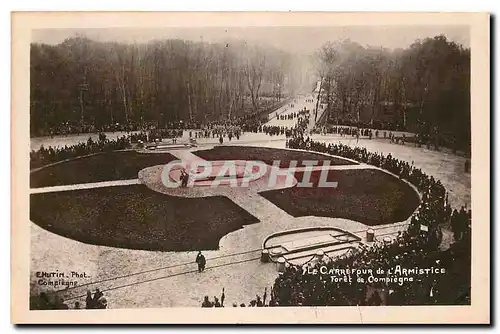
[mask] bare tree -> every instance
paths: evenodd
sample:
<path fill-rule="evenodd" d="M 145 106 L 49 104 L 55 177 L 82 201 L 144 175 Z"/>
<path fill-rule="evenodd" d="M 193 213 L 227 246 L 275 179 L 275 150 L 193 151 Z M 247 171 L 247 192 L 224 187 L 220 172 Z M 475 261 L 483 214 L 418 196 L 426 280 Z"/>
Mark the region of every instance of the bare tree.
<path fill-rule="evenodd" d="M 261 87 L 263 76 L 264 71 L 266 63 L 266 59 L 265 55 L 261 53 L 259 49 L 255 48 L 251 53 L 247 59 L 245 67 L 245 73 L 247 81 L 247 85 L 250 92 L 254 112 L 257 111 L 259 102 L 259 92 Z"/>

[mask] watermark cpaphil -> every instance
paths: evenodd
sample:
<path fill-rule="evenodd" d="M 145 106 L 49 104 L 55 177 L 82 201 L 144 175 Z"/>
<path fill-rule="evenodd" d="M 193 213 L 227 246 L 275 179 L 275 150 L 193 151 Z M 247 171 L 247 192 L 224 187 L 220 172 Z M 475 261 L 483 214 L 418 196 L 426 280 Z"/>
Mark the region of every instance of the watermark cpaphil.
<path fill-rule="evenodd" d="M 273 163 L 273 167 L 270 174 L 269 179 L 269 187 L 274 187 L 277 185 L 277 181 L 279 176 L 285 176 L 285 187 L 292 187 L 294 180 L 294 173 L 298 162 L 294 160 L 290 161 L 288 168 L 280 168 L 281 160 L 274 160 Z"/>
<path fill-rule="evenodd" d="M 181 160 L 175 160 L 170 162 L 162 168 L 161 176 L 161 180 L 164 185 L 169 188 L 176 188 L 181 186 L 180 179 L 179 182 L 172 180 L 170 176 L 171 171 L 175 169 L 182 170 L 186 169 L 184 164 L 183 164 Z"/>
<path fill-rule="evenodd" d="M 246 161 L 246 163 L 244 177 L 241 183 L 241 187 L 248 187 L 251 181 L 254 181 L 262 177 L 266 174 L 268 169 L 268 165 L 261 161 Z"/>
<path fill-rule="evenodd" d="M 163 167 L 161 177 L 163 184 L 170 188 L 175 188 L 179 187 L 183 184 L 182 177 L 186 177 L 189 179 L 184 184 L 188 187 L 194 186 L 197 182 L 202 181 L 206 182 L 205 186 L 217 187 L 221 185 L 233 187 L 248 187 L 250 182 L 258 180 L 269 172 L 268 179 L 268 186 L 271 188 L 277 186 L 279 179 L 284 179 L 284 185 L 287 187 L 293 187 L 295 180 L 295 173 L 300 170 L 303 174 L 301 181 L 297 183 L 297 187 L 308 188 L 314 187 L 311 177 L 315 167 L 319 167 L 320 176 L 316 187 L 325 188 L 337 188 L 338 182 L 327 181 L 330 163 L 329 161 L 324 161 L 322 165 L 318 165 L 318 160 L 303 160 L 300 167 L 297 160 L 291 160 L 287 168 L 280 168 L 280 160 L 273 161 L 272 167 L 262 161 L 254 160 L 245 161 L 244 167 L 232 159 L 217 163 L 203 160 L 197 160 L 190 163 L 184 163 L 180 160 L 175 160 L 170 162 Z M 176 172 L 177 179 L 173 176 L 172 172 Z"/>

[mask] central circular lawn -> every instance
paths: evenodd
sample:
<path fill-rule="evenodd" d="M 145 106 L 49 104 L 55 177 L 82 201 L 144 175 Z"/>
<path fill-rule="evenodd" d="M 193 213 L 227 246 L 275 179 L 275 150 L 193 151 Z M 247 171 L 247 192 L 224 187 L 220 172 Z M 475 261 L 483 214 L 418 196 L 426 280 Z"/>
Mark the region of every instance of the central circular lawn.
<path fill-rule="evenodd" d="M 31 194 L 30 199 L 30 217 L 32 222 L 49 231 L 85 243 L 131 249 L 165 251 L 216 250 L 222 237 L 249 224 L 257 223 L 258 219 L 254 217 L 226 197 L 218 196 L 202 198 L 181 198 L 158 193 L 142 185 L 133 185 L 47 193 Z"/>

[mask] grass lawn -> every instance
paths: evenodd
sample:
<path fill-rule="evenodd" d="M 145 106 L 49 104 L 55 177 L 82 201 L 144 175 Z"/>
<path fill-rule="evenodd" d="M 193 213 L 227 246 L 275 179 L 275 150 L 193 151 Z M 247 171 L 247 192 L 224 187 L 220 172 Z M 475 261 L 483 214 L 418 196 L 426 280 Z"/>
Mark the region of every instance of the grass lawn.
<path fill-rule="evenodd" d="M 212 149 L 195 151 L 193 153 L 201 158 L 209 161 L 226 160 L 253 160 L 262 161 L 272 166 L 274 160 L 280 160 L 280 168 L 288 168 L 291 160 L 297 160 L 298 162 L 297 166 L 301 168 L 303 160 L 316 160 L 321 165 L 325 161 L 330 161 L 330 165 L 351 165 L 356 163 L 340 158 L 332 157 L 316 153 L 270 148 L 257 147 L 239 146 L 218 146 Z"/>
<path fill-rule="evenodd" d="M 419 198 L 416 192 L 407 184 L 393 176 L 376 169 L 363 169 L 359 170 L 342 170 L 328 171 L 327 181 L 338 182 L 337 188 L 321 188 L 317 186 L 321 171 L 312 172 L 310 180 L 315 185 L 311 188 L 295 186 L 287 189 L 266 191 L 259 194 L 267 199 L 294 217 L 307 216 L 316 216 L 351 219 L 371 226 L 398 222 L 406 219 L 412 214 L 419 204 Z M 297 172 L 295 176 L 299 182 L 303 179 L 304 172 Z"/>
<path fill-rule="evenodd" d="M 219 196 L 203 198 L 186 198 L 174 197 L 155 192 L 142 185 L 131 185 L 49 193 L 30 194 L 30 221 L 51 232 L 85 243 L 132 249 L 166 251 L 212 250 L 218 249 L 219 240 L 225 235 L 241 228 L 245 225 L 257 223 L 257 219 L 227 198 Z"/>
<path fill-rule="evenodd" d="M 133 179 L 137 178 L 140 170 L 147 167 L 155 165 L 165 164 L 176 159 L 174 156 L 168 153 L 143 154 L 132 151 L 117 151 L 115 152 L 103 153 L 92 156 L 61 163 L 30 173 L 30 187 L 34 188 L 74 184 Z"/>

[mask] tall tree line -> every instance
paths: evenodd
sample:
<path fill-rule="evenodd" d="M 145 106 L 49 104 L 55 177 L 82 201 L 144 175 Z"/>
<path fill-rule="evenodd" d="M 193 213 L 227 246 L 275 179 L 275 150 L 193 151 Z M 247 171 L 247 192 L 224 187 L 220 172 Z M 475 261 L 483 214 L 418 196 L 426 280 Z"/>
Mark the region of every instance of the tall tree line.
<path fill-rule="evenodd" d="M 448 40 L 443 35 L 416 41 L 407 48 L 392 50 L 360 45 L 349 40 L 343 40 L 326 43 L 316 54 L 317 75 L 322 79 L 322 101 L 326 103 L 329 119 L 337 123 L 362 123 L 366 124 L 389 123 L 399 129 L 413 131 L 430 138 L 437 137 L 461 148 L 470 145 L 470 49 Z"/>
<path fill-rule="evenodd" d="M 246 111 L 257 111 L 263 99 L 280 98 L 304 85 L 296 71 L 297 65 L 301 60 L 278 49 L 248 45 L 240 40 L 227 43 L 206 43 L 175 39 L 158 41 L 142 44 L 127 44 L 95 41 L 77 35 L 57 45 L 31 44 L 30 99 L 31 135 L 48 134 L 62 125 L 69 124 L 90 125 L 98 129 L 114 124 L 131 125 L 155 124 L 161 128 L 178 121 L 200 123 L 237 117 Z"/>

